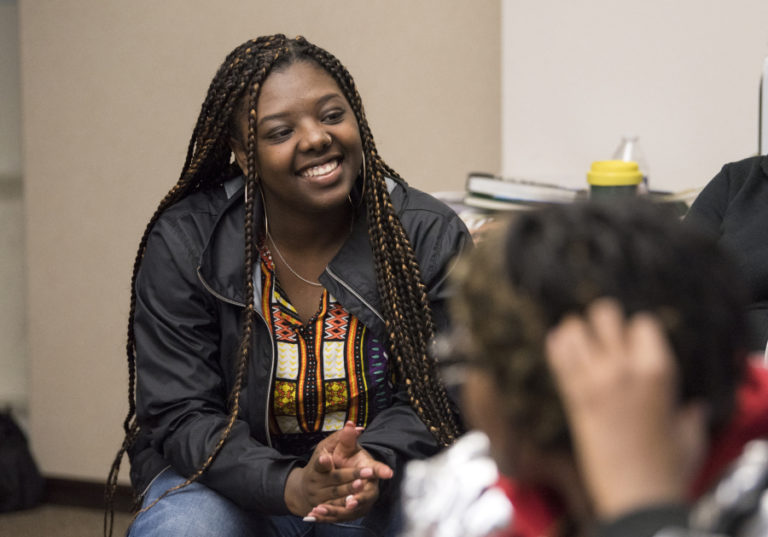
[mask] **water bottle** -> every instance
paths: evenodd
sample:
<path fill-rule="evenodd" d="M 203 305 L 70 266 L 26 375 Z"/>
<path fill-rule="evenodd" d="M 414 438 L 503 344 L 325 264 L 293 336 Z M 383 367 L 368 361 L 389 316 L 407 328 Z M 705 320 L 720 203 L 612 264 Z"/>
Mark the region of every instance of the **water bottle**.
<path fill-rule="evenodd" d="M 642 184 L 643 176 L 636 162 L 619 160 L 593 161 L 587 175 L 587 180 L 590 187 L 589 195 L 590 199 L 611 198 L 633 196 L 638 195 L 638 187 Z"/>
<path fill-rule="evenodd" d="M 636 162 L 643 177 L 641 183 L 638 187 L 638 193 L 643 194 L 649 192 L 648 177 L 648 166 L 638 140 L 638 136 L 633 134 L 629 134 L 623 136 L 621 141 L 614 153 L 612 157 L 615 160 L 632 162 Z"/>

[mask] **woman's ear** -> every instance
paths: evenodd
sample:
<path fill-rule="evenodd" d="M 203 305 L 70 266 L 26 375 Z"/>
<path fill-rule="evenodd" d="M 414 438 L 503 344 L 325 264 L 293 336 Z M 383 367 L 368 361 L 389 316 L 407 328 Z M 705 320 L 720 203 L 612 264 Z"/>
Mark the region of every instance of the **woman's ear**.
<path fill-rule="evenodd" d="M 245 175 L 248 175 L 247 164 L 246 151 L 242 141 L 232 135 L 229 140 L 229 144 L 238 165 Z"/>

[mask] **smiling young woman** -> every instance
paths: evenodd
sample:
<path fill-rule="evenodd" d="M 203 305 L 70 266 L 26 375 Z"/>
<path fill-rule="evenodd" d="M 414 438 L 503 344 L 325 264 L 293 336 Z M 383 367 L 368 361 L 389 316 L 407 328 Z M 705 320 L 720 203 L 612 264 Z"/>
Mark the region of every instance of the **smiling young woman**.
<path fill-rule="evenodd" d="M 131 479 L 142 504 L 129 535 L 393 535 L 398 527 L 392 509 L 398 498 L 397 480 L 406 461 L 435 453 L 460 435 L 459 423 L 428 350 L 436 332 L 446 327 L 446 277 L 455 260 L 472 242 L 458 215 L 435 199 L 409 186 L 379 157 L 353 79 L 336 57 L 303 39 L 274 35 L 247 41 L 228 56 L 213 79 L 190 141 L 181 177 L 158 206 L 142 237 L 134 268 L 128 335 L 129 411 L 124 423 L 126 438 L 109 475 L 108 496 L 115 487 L 121 456 L 127 451 L 131 460 Z M 105 519 L 105 533 L 112 533 L 109 514 Z"/>

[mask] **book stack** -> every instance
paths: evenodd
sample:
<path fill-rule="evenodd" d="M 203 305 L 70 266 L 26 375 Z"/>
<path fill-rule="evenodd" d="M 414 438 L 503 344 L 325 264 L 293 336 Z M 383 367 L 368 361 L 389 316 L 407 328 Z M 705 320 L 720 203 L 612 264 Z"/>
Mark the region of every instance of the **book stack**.
<path fill-rule="evenodd" d="M 472 172 L 467 176 L 464 203 L 468 206 L 491 211 L 511 211 L 524 210 L 550 204 L 570 203 L 585 196 L 585 191 L 549 183 L 527 180 L 504 178 L 492 174 Z"/>
<path fill-rule="evenodd" d="M 585 188 L 581 189 L 565 187 L 560 185 L 538 181 L 506 178 L 487 173 L 472 172 L 467 175 L 465 191 L 436 192 L 432 194 L 453 208 L 466 225 L 475 240 L 479 242 L 486 233 L 499 226 L 517 211 L 529 210 L 549 205 L 570 203 L 588 199 L 588 192 Z M 653 201 L 668 207 L 682 218 L 701 189 L 693 188 L 677 192 L 651 191 L 644 195 Z"/>

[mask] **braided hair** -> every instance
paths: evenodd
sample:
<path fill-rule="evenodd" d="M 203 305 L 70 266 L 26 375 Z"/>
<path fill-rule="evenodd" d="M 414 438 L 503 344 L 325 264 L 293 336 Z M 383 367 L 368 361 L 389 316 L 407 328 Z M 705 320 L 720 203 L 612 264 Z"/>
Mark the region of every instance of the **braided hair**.
<path fill-rule="evenodd" d="M 256 38 L 241 45 L 228 55 L 212 81 L 190 140 L 180 178 L 162 200 L 149 221 L 140 242 L 133 269 L 127 343 L 129 382 L 129 410 L 123 424 L 125 437 L 111 468 L 107 482 L 107 505 L 112 506 L 122 456 L 138 438 L 139 426 L 136 417 L 135 390 L 136 380 L 134 319 L 136 304 L 136 280 L 152 227 L 165 210 L 192 192 L 221 185 L 225 181 L 245 172 L 245 214 L 244 229 L 246 305 L 242 317 L 242 327 L 235 381 L 229 399 L 229 420 L 217 444 L 203 464 L 180 488 L 196 480 L 211 464 L 230 434 L 239 413 L 239 399 L 250 351 L 251 336 L 255 320 L 253 274 L 257 254 L 254 233 L 254 195 L 257 189 L 256 164 L 256 107 L 261 87 L 271 71 L 299 61 L 314 62 L 332 76 L 348 100 L 358 122 L 363 151 L 363 163 L 359 187 L 367 216 L 369 237 L 373 252 L 377 284 L 385 323 L 387 347 L 393 360 L 395 379 L 406 388 L 412 407 L 438 442 L 444 446 L 451 444 L 461 432 L 436 371 L 434 360 L 428 352 L 435 331 L 426 290 L 412 246 L 391 202 L 386 182 L 387 177 L 403 182 L 405 181 L 379 157 L 353 78 L 337 58 L 301 37 L 290 39 L 281 34 Z M 241 170 L 232 157 L 230 138 L 245 104 L 248 122 L 246 170 Z M 111 507 L 104 521 L 104 533 L 112 535 Z"/>

